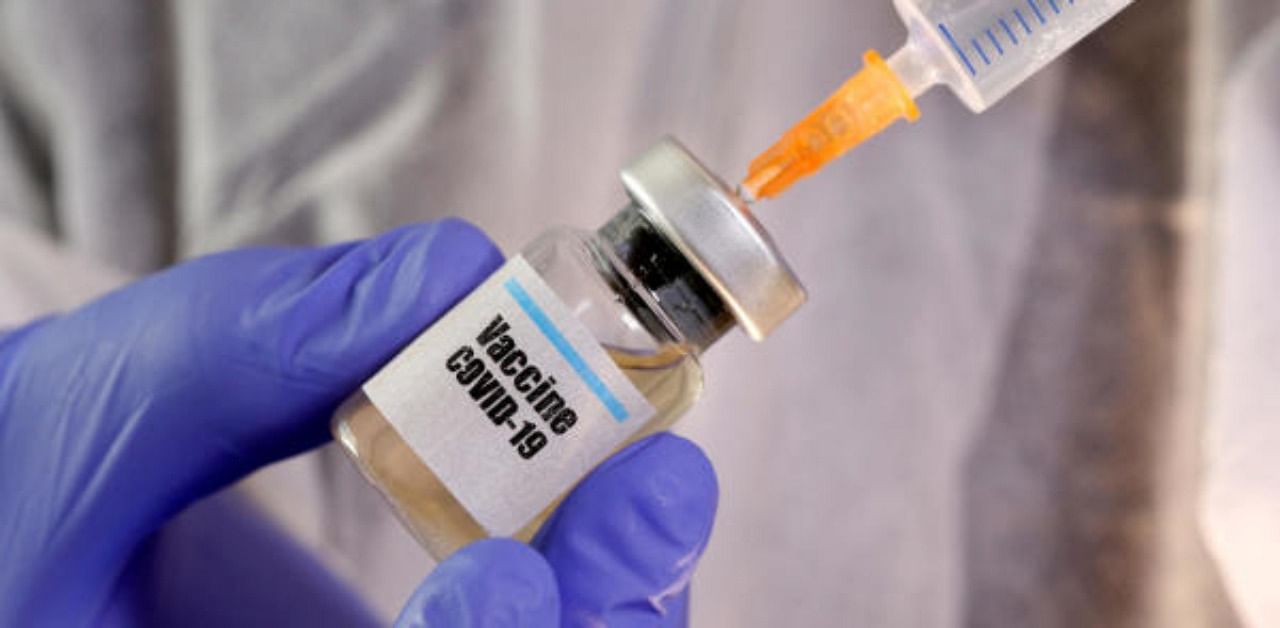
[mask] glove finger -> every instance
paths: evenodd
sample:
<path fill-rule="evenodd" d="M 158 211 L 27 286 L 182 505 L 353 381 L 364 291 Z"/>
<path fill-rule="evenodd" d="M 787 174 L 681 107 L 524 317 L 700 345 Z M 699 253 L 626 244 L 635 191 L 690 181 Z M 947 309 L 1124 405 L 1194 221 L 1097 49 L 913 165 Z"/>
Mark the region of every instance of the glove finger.
<path fill-rule="evenodd" d="M 657 434 L 628 447 L 604 463 L 575 489 L 536 537 L 534 542 L 554 568 L 560 586 L 564 624 L 573 626 L 684 625 L 689 579 L 709 539 L 718 499 L 716 476 L 706 455 L 691 441 L 671 434 Z"/>
<path fill-rule="evenodd" d="M 413 628 L 430 626 L 503 628 L 508 627 L 551 628 L 560 626 L 560 604 L 555 576 L 546 560 L 534 550 L 520 542 L 508 539 L 488 539 L 471 544 L 441 562 L 407 602 L 395 624 L 399 628 Z"/>
<path fill-rule="evenodd" d="M 306 626 L 310 628 L 357 628 L 383 625 L 354 591 L 321 563 L 315 555 L 262 513 L 247 496 L 233 489 L 221 492 L 192 505 L 141 546 L 119 578 L 107 611 L 95 623 L 101 626 L 180 626 L 184 628 L 216 628 L 232 626 Z"/>
<path fill-rule="evenodd" d="M 195 336 L 203 374 L 209 376 L 209 384 L 198 386 L 207 401 L 220 405 L 213 427 L 241 447 L 240 452 L 252 468 L 329 440 L 328 419 L 336 406 L 398 351 L 501 265 L 502 255 L 483 233 L 459 219 L 436 223 L 402 228 L 362 243 L 323 250 L 311 260 L 283 259 L 263 267 L 252 287 L 236 301 L 212 310 L 209 323 L 215 331 Z M 211 265 L 204 275 L 232 271 Z"/>
<path fill-rule="evenodd" d="M 500 264 L 502 256 L 481 232 L 457 220 L 400 229 L 368 241 L 320 249 L 252 249 L 205 257 L 134 284 L 67 315 L 46 321 L 0 345 L 0 494 L 15 498 L 0 500 L 0 527 L 6 561 L 33 569 L 0 570 L 0 584 L 59 594 L 50 608 L 74 609 L 94 605 L 136 544 L 183 506 L 265 464 L 326 441 L 328 419 L 335 406 L 378 367 Z"/>

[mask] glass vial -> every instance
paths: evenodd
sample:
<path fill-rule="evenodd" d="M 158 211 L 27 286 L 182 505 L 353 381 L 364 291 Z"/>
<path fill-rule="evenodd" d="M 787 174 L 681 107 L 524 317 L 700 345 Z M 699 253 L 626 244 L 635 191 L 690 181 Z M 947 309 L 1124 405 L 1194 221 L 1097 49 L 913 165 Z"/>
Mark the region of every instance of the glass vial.
<path fill-rule="evenodd" d="M 668 138 L 654 147 L 621 173 L 631 201 L 598 231 L 552 230 L 535 241 L 404 350 L 341 406 L 332 421 L 336 440 L 370 482 L 382 492 L 415 538 L 439 560 L 474 540 L 498 534 L 528 540 L 567 491 L 614 449 L 671 425 L 700 395 L 703 379 L 698 356 L 737 324 L 759 341 L 805 301 L 803 289 L 743 202 L 676 142 Z"/>

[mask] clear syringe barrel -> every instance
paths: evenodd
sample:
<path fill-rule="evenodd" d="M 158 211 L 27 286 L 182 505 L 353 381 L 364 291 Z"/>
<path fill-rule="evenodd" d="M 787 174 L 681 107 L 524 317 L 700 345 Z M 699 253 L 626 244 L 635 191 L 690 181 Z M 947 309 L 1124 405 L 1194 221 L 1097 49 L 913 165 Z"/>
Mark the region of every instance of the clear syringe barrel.
<path fill-rule="evenodd" d="M 886 61 L 873 51 L 866 54 L 863 68 L 751 163 L 741 189 L 750 199 L 774 198 L 797 181 L 820 170 L 823 166 L 902 119 L 913 120 L 920 115 L 914 99 L 935 85 L 945 84 L 976 113 L 986 109 L 1128 5 L 1133 0 L 893 0 L 908 29 L 907 43 Z"/>
<path fill-rule="evenodd" d="M 1133 0 L 893 0 L 909 32 L 908 43 L 887 61 L 913 97 L 937 83 L 946 84 L 973 111 L 982 112 L 1128 5 Z"/>

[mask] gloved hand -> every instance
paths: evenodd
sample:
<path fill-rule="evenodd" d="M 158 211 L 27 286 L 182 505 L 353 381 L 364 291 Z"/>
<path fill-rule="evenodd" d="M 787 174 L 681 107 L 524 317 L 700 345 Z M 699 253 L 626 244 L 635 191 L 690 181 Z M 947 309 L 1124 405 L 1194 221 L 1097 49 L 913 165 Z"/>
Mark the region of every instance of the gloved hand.
<path fill-rule="evenodd" d="M 709 461 L 693 443 L 671 434 L 659 434 L 629 446 L 601 465 L 575 489 L 535 538 L 532 548 L 506 538 L 475 542 L 440 564 L 413 596 L 401 614 L 396 626 L 685 626 L 689 579 L 709 536 L 717 498 L 717 486 Z"/>
<path fill-rule="evenodd" d="M 374 623 L 359 601 L 283 535 L 226 492 L 187 507 L 262 466 L 327 442 L 329 418 L 335 406 L 392 355 L 499 265 L 502 257 L 481 233 L 461 222 L 447 221 L 393 231 L 373 240 L 319 249 L 254 248 L 203 258 L 133 284 L 71 313 L 41 320 L 0 338 L 0 626 L 65 626 L 100 624 L 362 625 Z M 689 442 L 666 434 L 637 444 L 604 465 L 576 490 L 542 531 L 534 549 L 506 540 L 485 541 L 466 548 L 438 567 L 405 607 L 402 622 L 436 625 L 532 625 L 681 621 L 688 576 L 707 539 L 717 497 L 714 477 L 704 456 Z"/>

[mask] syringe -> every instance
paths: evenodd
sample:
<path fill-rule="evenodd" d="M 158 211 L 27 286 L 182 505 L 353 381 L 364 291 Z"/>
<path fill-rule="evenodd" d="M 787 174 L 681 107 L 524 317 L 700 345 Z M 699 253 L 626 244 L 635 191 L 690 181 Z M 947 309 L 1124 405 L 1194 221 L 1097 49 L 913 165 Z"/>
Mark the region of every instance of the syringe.
<path fill-rule="evenodd" d="M 914 99 L 937 84 L 945 84 L 973 111 L 979 114 L 1128 5 L 1133 0 L 893 0 L 896 10 L 908 28 L 907 43 L 885 62 L 874 50 L 866 54 L 864 68 L 752 163 L 742 186 L 745 195 L 757 199 L 773 197 L 900 119 L 914 120 L 920 115 Z"/>

